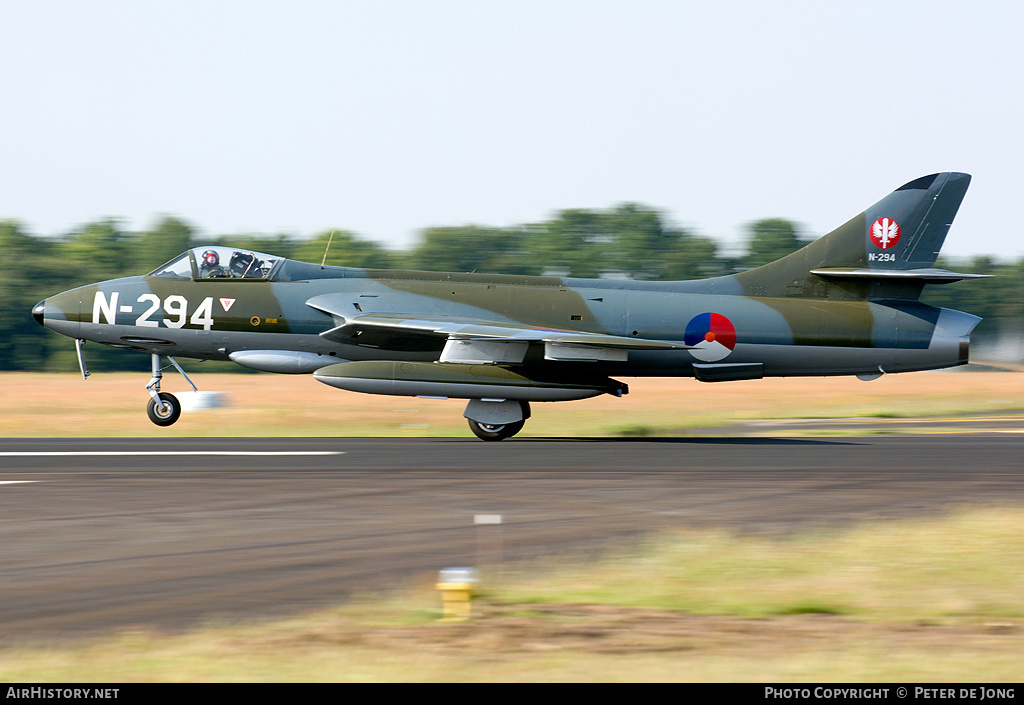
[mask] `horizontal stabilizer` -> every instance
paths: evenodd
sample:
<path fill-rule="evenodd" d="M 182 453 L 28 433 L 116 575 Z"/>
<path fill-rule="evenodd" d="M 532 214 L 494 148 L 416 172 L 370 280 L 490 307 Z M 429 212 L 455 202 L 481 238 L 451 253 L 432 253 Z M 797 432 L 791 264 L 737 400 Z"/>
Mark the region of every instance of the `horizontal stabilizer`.
<path fill-rule="evenodd" d="M 836 279 L 867 279 L 916 281 L 927 283 L 941 284 L 970 279 L 987 278 L 994 275 L 959 273 L 937 268 L 905 269 L 906 270 L 845 267 L 826 267 L 812 270 L 810 274 Z"/>

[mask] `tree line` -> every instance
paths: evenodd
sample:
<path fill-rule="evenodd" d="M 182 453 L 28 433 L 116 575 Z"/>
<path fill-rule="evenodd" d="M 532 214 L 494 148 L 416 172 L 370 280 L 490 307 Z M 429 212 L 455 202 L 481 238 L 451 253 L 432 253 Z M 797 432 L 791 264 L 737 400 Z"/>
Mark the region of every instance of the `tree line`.
<path fill-rule="evenodd" d="M 128 231 L 116 218 L 91 222 L 58 237 L 32 235 L 15 219 L 0 222 L 0 370 L 77 370 L 71 342 L 38 326 L 29 315 L 34 304 L 50 295 L 92 282 L 149 272 L 191 247 L 207 244 L 233 246 L 309 262 L 321 262 L 331 238 L 327 263 L 354 267 L 658 280 L 692 279 L 733 273 L 776 260 L 809 242 L 795 222 L 777 217 L 755 221 L 746 227 L 745 253 L 727 255 L 715 240 L 672 223 L 662 211 L 635 203 L 624 203 L 609 209 L 574 209 L 559 211 L 550 221 L 502 228 L 473 225 L 426 228 L 408 250 L 394 250 L 345 230 L 325 231 L 306 238 L 287 235 L 240 235 L 208 237 L 180 218 L 165 215 L 149 231 Z M 966 311 L 984 317 L 975 338 L 994 339 L 1003 330 L 1020 328 L 1024 315 L 1024 260 L 1010 264 L 985 255 L 966 262 L 938 263 L 961 271 L 996 275 L 991 279 L 925 288 L 925 302 Z M 93 345 L 87 356 L 92 369 L 148 370 L 148 357 Z"/>

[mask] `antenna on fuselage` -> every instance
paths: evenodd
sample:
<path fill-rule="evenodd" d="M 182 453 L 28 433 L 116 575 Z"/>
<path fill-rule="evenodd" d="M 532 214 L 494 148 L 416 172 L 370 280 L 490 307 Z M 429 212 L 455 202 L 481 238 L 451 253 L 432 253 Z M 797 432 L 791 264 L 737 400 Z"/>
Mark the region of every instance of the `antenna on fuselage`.
<path fill-rule="evenodd" d="M 325 249 L 325 252 L 321 266 L 321 269 L 324 269 L 327 257 L 331 243 L 333 238 L 334 231 L 333 229 L 329 237 L 329 240 Z"/>

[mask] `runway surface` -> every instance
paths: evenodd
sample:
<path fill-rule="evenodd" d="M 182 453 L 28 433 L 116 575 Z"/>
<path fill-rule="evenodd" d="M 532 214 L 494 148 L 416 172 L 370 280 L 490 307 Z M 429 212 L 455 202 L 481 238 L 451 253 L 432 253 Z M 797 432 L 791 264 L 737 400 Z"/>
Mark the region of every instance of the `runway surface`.
<path fill-rule="evenodd" d="M 211 620 L 239 620 L 295 613 L 430 577 L 443 567 L 528 560 L 536 557 L 594 551 L 606 542 L 661 528 L 725 526 L 740 530 L 785 532 L 875 518 L 926 515 L 969 504 L 1019 505 L 1024 497 L 1024 433 L 995 432 L 822 438 L 520 439 L 495 444 L 466 439 L 6 439 L 0 443 L 0 637 L 4 642 L 84 636 L 120 628 L 180 629 Z M 476 514 L 501 514 L 502 525 L 473 526 Z"/>

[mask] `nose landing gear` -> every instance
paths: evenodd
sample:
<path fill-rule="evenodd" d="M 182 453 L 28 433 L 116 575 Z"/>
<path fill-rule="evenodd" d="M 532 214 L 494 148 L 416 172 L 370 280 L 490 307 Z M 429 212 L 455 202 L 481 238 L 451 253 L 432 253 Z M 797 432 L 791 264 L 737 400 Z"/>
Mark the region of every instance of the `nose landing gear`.
<path fill-rule="evenodd" d="M 145 386 L 151 397 L 147 407 L 147 415 L 152 422 L 159 426 L 169 426 L 175 423 L 180 416 L 182 407 L 180 402 L 173 394 L 160 392 L 160 387 L 162 376 L 161 355 L 154 353 L 152 357 L 152 377 L 150 383 Z M 199 390 L 179 365 L 171 356 L 166 357 L 195 391 Z"/>

